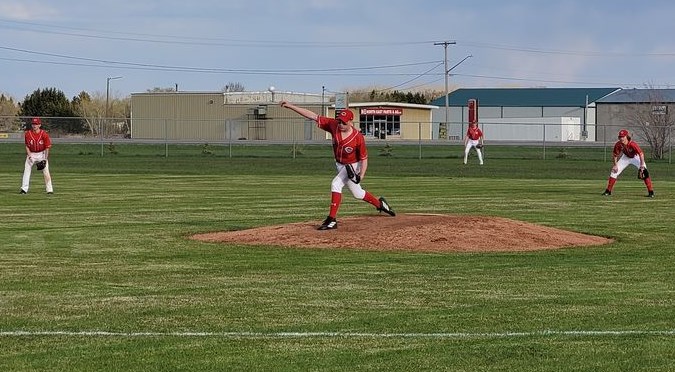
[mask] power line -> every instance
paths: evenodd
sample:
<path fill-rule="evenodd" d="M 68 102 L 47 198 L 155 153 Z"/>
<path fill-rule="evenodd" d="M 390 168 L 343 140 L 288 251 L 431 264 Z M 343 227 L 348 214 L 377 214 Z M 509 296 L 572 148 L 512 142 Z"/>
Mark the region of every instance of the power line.
<path fill-rule="evenodd" d="M 41 23 L 7 20 L 0 19 L 0 25 L 16 25 L 21 27 L 13 27 L 5 26 L 4 28 L 28 32 L 52 34 L 76 37 L 109 40 L 184 45 L 197 45 L 208 46 L 268 48 L 273 47 L 285 48 L 289 47 L 302 48 L 361 48 L 384 47 L 412 45 L 427 45 L 431 42 L 439 46 L 443 41 L 424 40 L 420 41 L 373 41 L 369 42 L 361 41 L 286 41 L 198 37 L 192 37 L 181 35 L 157 34 L 124 32 L 113 30 L 100 30 L 63 26 L 55 26 Z M 469 41 L 457 41 L 456 44 L 478 48 L 540 54 L 567 55 L 598 57 L 675 57 L 675 52 L 652 53 L 648 52 L 625 52 L 562 50 Z M 74 32 L 60 31 L 60 30 L 68 30 Z M 50 30 L 44 30 L 39 28 L 45 28 Z"/>
<path fill-rule="evenodd" d="M 579 81 L 566 81 L 560 80 L 540 79 L 526 78 L 508 77 L 487 75 L 465 74 L 452 74 L 455 76 L 475 78 L 482 79 L 501 80 L 512 81 L 523 81 L 541 83 L 571 84 L 578 85 L 590 85 L 609 86 L 632 87 L 640 87 L 644 86 L 644 83 L 631 83 L 601 82 Z"/>
<path fill-rule="evenodd" d="M 362 48 L 385 47 L 412 45 L 425 45 L 431 41 L 376 41 L 372 42 L 356 41 L 301 41 L 257 40 L 199 37 L 191 37 L 180 35 L 169 35 L 125 32 L 106 30 L 94 30 L 90 29 L 60 26 L 54 26 L 38 23 L 0 20 L 0 24 L 13 24 L 42 27 L 51 29 L 50 31 L 31 28 L 13 28 L 20 31 L 86 38 L 109 40 L 169 44 L 232 47 L 230 46 L 268 48 L 272 47 L 285 48 L 289 47 L 306 48 Z M 85 32 L 68 32 L 59 30 L 68 30 Z M 126 35 L 124 36 L 110 36 L 112 35 Z"/>
<path fill-rule="evenodd" d="M 418 80 L 425 76 L 436 76 L 430 72 L 437 68 L 438 61 L 433 61 L 375 66 L 334 68 L 300 69 L 260 69 L 212 68 L 153 64 L 81 57 L 52 53 L 47 53 L 0 46 L 1 49 L 67 60 L 71 62 L 0 57 L 0 60 L 41 64 L 100 68 L 218 74 L 295 76 L 399 76 L 408 79 L 385 90 L 394 89 Z M 259 40 L 200 37 L 138 33 L 59 26 L 30 22 L 13 21 L 0 19 L 0 28 L 13 29 L 22 32 L 28 32 L 61 35 L 73 37 L 165 44 L 257 48 L 291 47 L 296 48 L 346 48 L 412 46 L 433 43 L 440 46 L 444 41 L 405 41 L 383 42 L 342 41 L 334 42 Z M 675 56 L 673 52 L 655 53 L 622 53 L 602 51 L 585 51 L 550 49 L 468 41 L 458 41 L 453 43 L 474 48 L 479 48 L 533 54 L 582 56 L 591 57 L 659 57 L 670 58 Z M 521 82 L 568 84 L 608 85 L 602 82 L 575 81 L 562 79 L 550 79 L 524 78 L 483 74 L 452 74 L 452 76 Z M 426 71 L 408 73 L 387 71 L 411 67 L 420 67 L 431 64 L 435 66 Z M 645 83 L 610 83 L 615 86 L 643 86 Z"/>
<path fill-rule="evenodd" d="M 260 69 L 213 68 L 177 66 L 139 63 L 117 61 L 74 56 L 52 53 L 41 52 L 9 47 L 0 46 L 0 50 L 5 50 L 24 53 L 34 55 L 45 56 L 70 60 L 99 63 L 95 65 L 82 63 L 68 63 L 53 61 L 1 58 L 5 60 L 12 60 L 24 62 L 85 66 L 112 67 L 145 69 L 190 72 L 219 73 L 277 74 L 308 74 L 317 73 L 328 74 L 338 72 L 371 71 L 376 70 L 395 69 L 403 67 L 409 67 L 420 66 L 438 63 L 437 61 L 418 62 L 401 64 L 357 67 L 316 69 L 280 69 L 276 70 Z M 396 73 L 391 75 L 400 75 L 409 76 L 412 74 Z"/>
<path fill-rule="evenodd" d="M 397 85 L 393 86 L 383 89 L 375 91 L 379 92 L 394 89 L 402 86 L 418 79 L 422 77 L 427 75 L 428 73 L 432 71 L 438 67 L 443 65 L 443 63 L 442 62 L 421 74 L 411 79 Z"/>
<path fill-rule="evenodd" d="M 548 49 L 529 47 L 510 46 L 506 45 L 481 43 L 477 42 L 462 42 L 461 45 L 477 48 L 500 50 L 528 53 L 539 54 L 564 55 L 568 55 L 594 57 L 675 57 L 675 52 L 657 53 L 650 53 L 646 52 L 642 53 L 611 52 L 607 51 L 586 51 L 566 50 Z"/>

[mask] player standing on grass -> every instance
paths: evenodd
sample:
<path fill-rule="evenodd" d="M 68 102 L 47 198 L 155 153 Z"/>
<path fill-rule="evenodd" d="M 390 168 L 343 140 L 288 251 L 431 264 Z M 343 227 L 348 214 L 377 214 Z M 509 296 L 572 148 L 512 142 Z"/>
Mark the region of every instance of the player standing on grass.
<path fill-rule="evenodd" d="M 484 136 L 481 130 L 478 126 L 478 122 L 471 122 L 467 130 L 464 140 L 465 147 L 464 154 L 464 159 L 463 163 L 466 165 L 468 160 L 468 156 L 470 151 L 472 147 L 475 148 L 479 159 L 479 164 L 483 166 L 483 160 L 481 148 L 482 148 Z"/>
<path fill-rule="evenodd" d="M 628 165 L 633 165 L 639 169 L 638 177 L 644 181 L 648 191 L 647 197 L 654 198 L 654 193 L 651 178 L 648 173 L 643 152 L 637 143 L 633 141 L 627 130 L 623 129 L 619 131 L 617 142 L 613 149 L 613 164 L 608 181 L 607 187 L 603 194 L 605 196 L 610 196 L 615 183 L 618 177 Z"/>
<path fill-rule="evenodd" d="M 331 185 L 331 203 L 328 216 L 320 226 L 319 230 L 337 229 L 337 222 L 336 218 L 341 202 L 342 190 L 346 185 L 355 198 L 366 201 L 376 207 L 378 211 L 388 213 L 391 217 L 396 215 L 383 197 L 377 198 L 369 192 L 364 190 L 359 183 L 365 176 L 368 165 L 368 155 L 364 137 L 361 132 L 355 129 L 353 125 L 353 113 L 346 109 L 339 112 L 338 119 L 321 116 L 307 109 L 301 108 L 282 100 L 279 106 L 290 109 L 308 119 L 315 121 L 320 129 L 330 133 L 332 137 L 333 152 L 335 157 L 337 174 L 333 179 Z M 350 166 L 355 174 L 352 178 L 347 174 Z"/>
<path fill-rule="evenodd" d="M 25 132 L 25 143 L 26 157 L 22 182 L 20 193 L 25 194 L 28 192 L 32 166 L 36 163 L 44 160 L 45 164 L 42 170 L 44 178 L 47 193 L 52 195 L 53 191 L 51 178 L 49 170 L 49 163 L 48 159 L 51 146 L 51 140 L 49 134 L 45 131 L 41 129 L 41 120 L 38 116 L 31 120 L 31 129 Z"/>

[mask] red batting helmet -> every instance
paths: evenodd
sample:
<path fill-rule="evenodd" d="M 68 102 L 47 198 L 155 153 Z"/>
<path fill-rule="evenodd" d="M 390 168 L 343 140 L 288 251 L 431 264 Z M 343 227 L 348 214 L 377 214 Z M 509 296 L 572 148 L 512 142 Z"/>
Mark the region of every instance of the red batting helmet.
<path fill-rule="evenodd" d="M 627 130 L 623 129 L 619 131 L 618 136 L 619 138 L 628 136 L 629 134 L 629 132 Z"/>
<path fill-rule="evenodd" d="M 36 117 L 32 118 L 31 124 L 41 125 L 41 119 L 39 117 Z"/>

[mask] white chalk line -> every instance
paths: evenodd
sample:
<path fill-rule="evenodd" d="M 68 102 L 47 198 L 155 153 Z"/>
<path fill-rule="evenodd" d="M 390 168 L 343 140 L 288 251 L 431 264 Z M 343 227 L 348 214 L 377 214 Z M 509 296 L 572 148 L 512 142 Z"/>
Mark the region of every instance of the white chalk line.
<path fill-rule="evenodd" d="M 583 331 L 579 330 L 563 331 L 547 330 L 543 331 L 521 332 L 467 333 L 462 332 L 452 333 L 384 333 L 358 332 L 120 332 L 98 331 L 30 331 L 19 330 L 15 331 L 0 331 L 0 337 L 52 336 L 93 337 L 128 337 L 132 338 L 153 337 L 202 337 L 225 338 L 428 338 L 439 339 L 504 338 L 550 336 L 633 336 L 637 335 L 652 336 L 675 336 L 675 330 L 597 330 Z"/>

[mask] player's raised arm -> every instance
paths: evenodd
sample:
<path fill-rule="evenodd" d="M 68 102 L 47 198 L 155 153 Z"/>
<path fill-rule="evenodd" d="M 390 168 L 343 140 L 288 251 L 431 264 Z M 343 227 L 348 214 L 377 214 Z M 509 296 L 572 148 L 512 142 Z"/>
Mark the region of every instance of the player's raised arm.
<path fill-rule="evenodd" d="M 304 117 L 308 119 L 316 121 L 318 119 L 319 115 L 307 109 L 301 108 L 285 101 L 280 102 L 280 104 L 281 108 L 287 108 L 292 110 Z"/>

